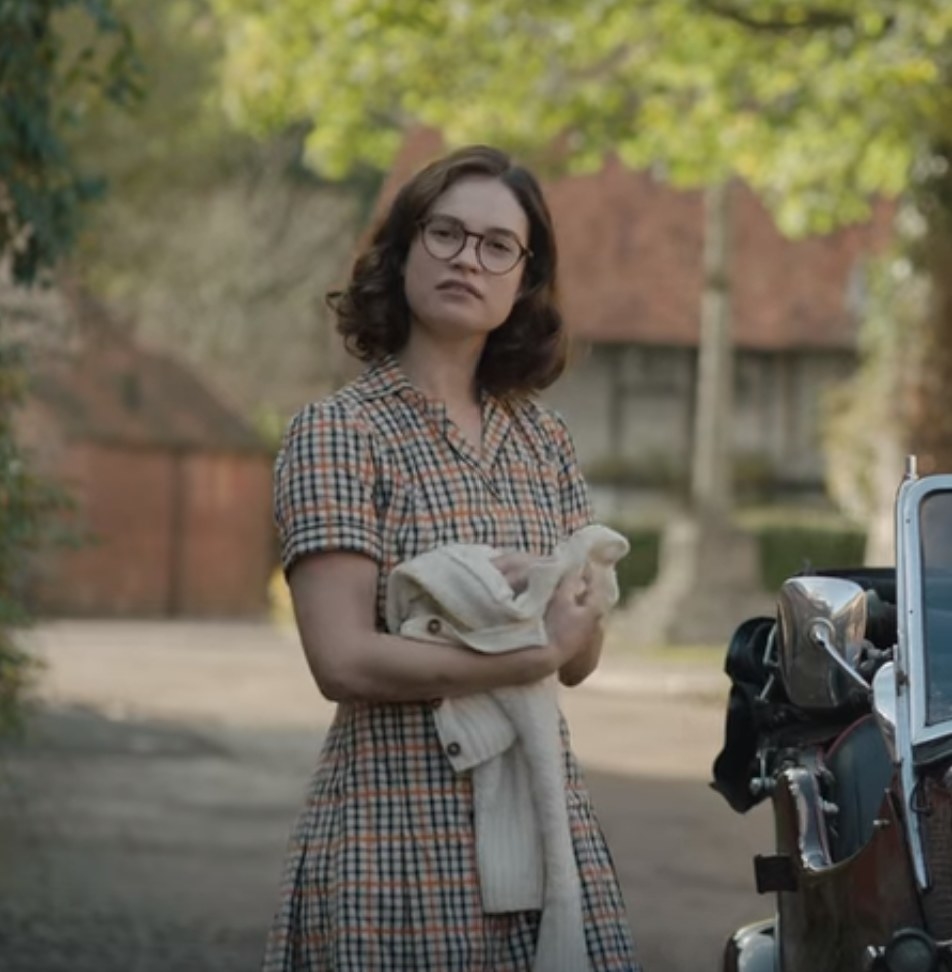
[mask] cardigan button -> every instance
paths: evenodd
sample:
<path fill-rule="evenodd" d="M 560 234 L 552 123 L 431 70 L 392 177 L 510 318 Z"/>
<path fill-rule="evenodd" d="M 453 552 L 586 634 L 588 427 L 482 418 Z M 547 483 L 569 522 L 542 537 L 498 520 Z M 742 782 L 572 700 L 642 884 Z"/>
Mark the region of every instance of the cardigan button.
<path fill-rule="evenodd" d="M 446 750 L 447 754 L 454 757 L 460 755 L 462 748 L 459 743 L 455 742 L 447 744 Z"/>
<path fill-rule="evenodd" d="M 426 627 L 428 632 L 433 635 L 440 633 L 442 627 L 439 619 L 435 618 L 431 618 L 428 622 Z"/>

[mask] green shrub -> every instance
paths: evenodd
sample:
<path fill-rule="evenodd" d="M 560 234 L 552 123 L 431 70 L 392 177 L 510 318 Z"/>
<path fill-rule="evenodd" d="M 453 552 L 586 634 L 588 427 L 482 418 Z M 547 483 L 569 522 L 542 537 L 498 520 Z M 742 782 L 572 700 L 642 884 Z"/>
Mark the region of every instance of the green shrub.
<path fill-rule="evenodd" d="M 637 458 L 626 456 L 605 456 L 586 463 L 584 472 L 587 481 L 593 485 L 635 489 L 663 489 L 685 500 L 689 498 L 691 469 L 666 452 L 642 454 Z M 737 500 L 742 503 L 757 503 L 770 502 L 783 491 L 785 485 L 771 457 L 757 452 L 743 452 L 733 456 L 731 470 L 733 489 Z"/>
<path fill-rule="evenodd" d="M 0 636 L 0 735 L 19 729 L 22 723 L 22 696 L 39 669 L 39 663 L 16 646 L 6 633 Z"/>
<path fill-rule="evenodd" d="M 846 528 L 770 525 L 755 529 L 759 547 L 762 581 L 766 590 L 776 590 L 784 580 L 806 568 L 827 568 L 859 565 L 863 562 L 866 538 L 864 532 L 856 528 Z"/>
<path fill-rule="evenodd" d="M 808 567 L 821 568 L 852 566 L 863 563 L 866 536 L 861 529 L 843 526 L 804 526 L 793 522 L 764 524 L 750 528 L 758 541 L 761 578 L 764 588 L 769 591 L 776 591 L 784 580 Z M 630 554 L 618 564 L 617 575 L 622 605 L 634 590 L 650 585 L 658 573 L 661 528 L 650 526 L 611 525 L 627 538 L 631 546 Z"/>
<path fill-rule="evenodd" d="M 634 527 L 614 524 L 613 528 L 626 537 L 631 547 L 629 554 L 619 562 L 616 571 L 620 595 L 620 603 L 624 603 L 634 590 L 648 586 L 657 575 L 660 543 L 660 531 L 654 527 Z"/>
<path fill-rule="evenodd" d="M 3 174 L 0 180 L 0 258 L 16 283 L 25 285 L 43 281 L 73 244 L 79 226 L 81 206 L 99 194 L 103 183 L 80 174 L 64 138 L 84 116 L 92 99 L 100 95 L 121 105 L 133 102 L 139 90 L 141 68 L 130 31 L 117 17 L 110 0 L 59 0 L 55 3 L 16 0 L 0 4 L 0 61 L 3 65 Z M 45 536 L 49 519 L 63 507 L 62 494 L 32 473 L 14 438 L 12 413 L 24 396 L 26 376 L 20 348 L 10 346 L 9 328 L 0 326 L 4 343 L 0 347 L 0 731 L 16 720 L 18 698 L 34 665 L 15 644 L 12 631 L 26 622 L 21 586 L 24 564 Z M 89 22 L 67 24 L 61 19 L 68 7 L 81 13 Z M 79 44 L 66 45 L 70 28 L 89 35 Z"/>
<path fill-rule="evenodd" d="M 674 491 L 681 496 L 686 495 L 688 472 L 674 461 L 671 456 L 660 453 L 643 455 L 636 459 L 631 457 L 607 456 L 587 463 L 585 467 L 585 477 L 588 484 L 636 489 L 661 489 Z"/>
<path fill-rule="evenodd" d="M 68 497 L 56 484 L 35 474 L 14 436 L 13 415 L 26 392 L 27 373 L 22 348 L 0 342 L 0 734 L 16 726 L 19 712 L 18 701 L 38 665 L 16 645 L 14 632 L 29 623 L 22 586 L 25 566 L 30 555 L 52 539 L 57 515 L 72 508 Z"/>

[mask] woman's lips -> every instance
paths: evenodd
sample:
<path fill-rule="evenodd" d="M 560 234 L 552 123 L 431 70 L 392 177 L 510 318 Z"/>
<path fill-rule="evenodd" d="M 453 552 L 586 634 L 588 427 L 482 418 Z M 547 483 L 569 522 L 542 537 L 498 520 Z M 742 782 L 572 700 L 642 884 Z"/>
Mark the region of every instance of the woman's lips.
<path fill-rule="evenodd" d="M 450 280 L 442 282 L 438 285 L 437 289 L 442 292 L 457 293 L 470 295 L 478 299 L 482 299 L 482 296 L 478 289 L 472 285 L 460 280 Z"/>

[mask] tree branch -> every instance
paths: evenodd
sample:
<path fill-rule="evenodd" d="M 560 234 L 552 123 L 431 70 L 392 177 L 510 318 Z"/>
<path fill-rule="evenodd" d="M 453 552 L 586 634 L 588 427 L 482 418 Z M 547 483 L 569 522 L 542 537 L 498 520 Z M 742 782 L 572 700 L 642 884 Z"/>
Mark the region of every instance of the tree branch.
<path fill-rule="evenodd" d="M 855 16 L 844 12 L 818 9 L 807 11 L 803 17 L 796 19 L 781 16 L 763 18 L 755 16 L 737 6 L 717 0 L 696 0 L 697 5 L 705 12 L 730 20 L 748 29 L 772 33 L 782 33 L 799 30 L 823 30 L 855 26 Z M 889 17 L 887 24 L 892 21 Z"/>

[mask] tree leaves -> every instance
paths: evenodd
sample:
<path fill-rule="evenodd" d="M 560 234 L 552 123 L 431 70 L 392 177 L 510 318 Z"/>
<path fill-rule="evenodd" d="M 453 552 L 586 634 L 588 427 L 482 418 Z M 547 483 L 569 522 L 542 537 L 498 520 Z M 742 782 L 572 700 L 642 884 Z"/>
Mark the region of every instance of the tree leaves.
<path fill-rule="evenodd" d="M 131 36 L 116 17 L 108 0 L 5 0 L 0 6 L 0 253 L 10 258 L 15 280 L 31 284 L 40 272 L 52 267 L 73 242 L 82 204 L 97 194 L 101 185 L 76 171 L 64 141 L 64 130 L 90 91 L 98 91 L 111 100 L 128 103 L 138 92 L 135 52 Z M 80 9 L 92 23 L 88 41 L 77 45 L 71 34 L 66 37 L 60 31 L 62 19 Z M 115 43 L 103 44 L 104 33 Z"/>
<path fill-rule="evenodd" d="M 101 191 L 101 181 L 84 176 L 75 169 L 63 132 L 91 87 L 113 100 L 128 101 L 136 91 L 134 50 L 130 36 L 115 16 L 109 0 L 0 0 L 0 256 L 9 264 L 15 282 L 29 284 L 51 268 L 73 243 L 82 205 Z M 34 667 L 12 640 L 9 629 L 26 621 L 23 600 L 24 567 L 28 554 L 47 538 L 53 515 L 70 505 L 60 488 L 33 474 L 13 434 L 13 415 L 25 392 L 26 372 L 20 349 L 5 337 L 0 344 L 0 732 L 15 724 L 18 698 Z M 90 40 L 77 46 L 73 37 L 58 33 L 59 19 L 80 8 L 93 25 Z M 117 43 L 105 48 L 100 42 L 104 34 L 112 35 Z"/>
<path fill-rule="evenodd" d="M 298 0 L 273 6 L 244 0 L 214 0 L 226 27 L 225 85 L 231 114 L 260 133 L 304 118 L 314 123 L 307 149 L 320 170 L 339 175 L 359 160 L 387 167 L 408 124 L 438 126 L 449 142 L 494 141 L 533 158 L 558 139 L 572 168 L 592 168 L 611 150 L 632 166 L 660 166 L 676 183 L 699 185 L 737 172 L 770 199 L 785 229 L 798 234 L 864 216 L 872 193 L 895 195 L 905 186 L 914 157 L 950 116 L 950 96 L 944 83 L 952 17 L 948 3 L 932 0 L 899 9 L 880 0 L 853 3 L 737 2 L 733 0 L 558 0 L 429 3 L 425 0 Z"/>

